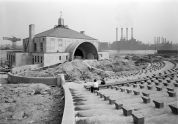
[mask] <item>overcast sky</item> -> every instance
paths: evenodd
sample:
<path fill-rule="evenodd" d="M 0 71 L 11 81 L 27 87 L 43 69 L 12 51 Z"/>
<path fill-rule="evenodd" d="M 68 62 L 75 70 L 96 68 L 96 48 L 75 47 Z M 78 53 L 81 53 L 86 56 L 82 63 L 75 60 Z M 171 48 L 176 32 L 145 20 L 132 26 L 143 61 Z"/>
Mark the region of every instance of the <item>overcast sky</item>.
<path fill-rule="evenodd" d="M 28 24 L 35 24 L 35 33 L 39 33 L 53 27 L 57 24 L 58 19 L 60 16 L 60 11 L 62 11 L 62 16 L 64 20 L 65 25 L 67 25 L 72 29 L 78 31 L 84 30 L 86 34 L 99 40 L 103 42 L 113 42 L 116 38 L 116 34 L 115 30 L 118 26 L 119 30 L 118 36 L 120 40 L 120 27 L 126 28 L 127 26 L 129 29 L 129 38 L 130 36 L 130 28 L 133 27 L 134 29 L 134 37 L 138 40 L 142 41 L 145 43 L 153 43 L 153 36 L 163 36 L 174 43 L 178 43 L 178 0 L 76 0 L 73 2 L 75 0 L 42 0 L 44 1 L 36 0 L 26 0 L 26 2 L 23 0 L 0 0 L 0 40 L 2 44 L 2 36 L 14 36 L 22 38 L 28 37 Z"/>

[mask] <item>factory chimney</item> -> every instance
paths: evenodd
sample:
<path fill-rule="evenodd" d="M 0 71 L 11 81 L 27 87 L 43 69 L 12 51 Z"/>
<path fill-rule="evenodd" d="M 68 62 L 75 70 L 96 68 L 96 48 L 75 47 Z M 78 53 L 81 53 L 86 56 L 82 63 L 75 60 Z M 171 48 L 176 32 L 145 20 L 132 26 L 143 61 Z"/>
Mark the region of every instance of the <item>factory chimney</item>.
<path fill-rule="evenodd" d="M 28 50 L 29 52 L 33 52 L 33 40 L 35 33 L 35 25 L 34 24 L 30 24 L 29 27 L 29 43 Z"/>
<path fill-rule="evenodd" d="M 121 40 L 123 40 L 123 28 L 121 28 Z"/>
<path fill-rule="evenodd" d="M 116 26 L 116 41 L 118 41 L 118 28 Z"/>
<path fill-rule="evenodd" d="M 126 28 L 126 40 L 128 40 L 128 28 Z"/>
<path fill-rule="evenodd" d="M 131 28 L 131 39 L 133 39 L 133 28 Z"/>

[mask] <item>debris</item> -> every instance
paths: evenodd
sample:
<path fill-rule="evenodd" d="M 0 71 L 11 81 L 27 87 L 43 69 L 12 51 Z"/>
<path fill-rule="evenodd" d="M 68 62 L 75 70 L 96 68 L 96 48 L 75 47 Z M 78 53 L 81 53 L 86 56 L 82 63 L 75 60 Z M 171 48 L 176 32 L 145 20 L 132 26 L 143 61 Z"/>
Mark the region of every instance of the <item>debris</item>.
<path fill-rule="evenodd" d="M 25 112 L 23 111 L 17 111 L 19 112 L 15 112 L 12 118 L 14 119 L 21 120 L 24 118 L 25 114 Z"/>
<path fill-rule="evenodd" d="M 56 122 L 53 124 L 57 124 L 61 122 L 62 116 L 59 117 L 58 115 L 62 115 L 64 107 L 64 98 L 63 89 L 58 87 L 53 87 L 43 84 L 37 83 L 39 84 L 27 84 L 24 88 L 24 84 L 4 84 L 5 89 L 1 90 L 0 91 L 0 104 L 1 102 L 0 109 L 0 122 L 12 123 L 16 124 L 21 123 L 34 123 L 38 122 L 39 123 L 43 123 L 50 122 L 50 120 L 54 120 Z M 41 118 L 45 118 L 46 116 L 51 117 L 45 120 L 41 120 Z M 53 111 L 53 113 L 49 113 L 49 110 Z M 15 86 L 19 85 L 18 86 L 18 87 Z"/>
<path fill-rule="evenodd" d="M 93 79 L 100 79 L 104 77 L 114 76 L 116 75 L 115 72 L 125 71 L 137 69 L 137 68 L 131 60 L 126 60 L 117 59 L 113 60 L 102 60 L 98 61 L 94 60 L 84 60 L 86 61 L 80 60 L 75 60 L 70 62 L 66 62 L 54 67 L 49 68 L 42 70 L 44 69 L 32 71 L 29 71 L 21 74 L 22 76 L 37 77 L 53 77 L 53 73 L 55 75 L 61 74 L 61 73 L 65 74 L 65 79 L 69 81 L 81 81 L 79 80 L 93 81 Z"/>

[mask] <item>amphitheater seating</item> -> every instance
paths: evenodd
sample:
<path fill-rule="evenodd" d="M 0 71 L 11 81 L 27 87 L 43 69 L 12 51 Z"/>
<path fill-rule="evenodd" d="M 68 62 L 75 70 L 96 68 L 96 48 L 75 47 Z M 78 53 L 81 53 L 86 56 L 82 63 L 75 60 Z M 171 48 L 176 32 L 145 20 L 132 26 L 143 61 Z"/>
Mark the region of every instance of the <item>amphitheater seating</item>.
<path fill-rule="evenodd" d="M 143 114 L 139 113 L 134 113 L 132 114 L 133 118 L 134 124 L 144 124 L 144 118 Z"/>
<path fill-rule="evenodd" d="M 178 105 L 176 104 L 170 104 L 169 106 L 171 109 L 173 113 L 178 115 Z"/>
<path fill-rule="evenodd" d="M 161 100 L 153 100 L 154 103 L 156 108 L 163 108 L 164 106 L 164 102 Z"/>
<path fill-rule="evenodd" d="M 110 85 L 102 86 L 99 91 L 97 91 L 93 94 L 87 91 L 89 90 L 85 86 L 87 92 L 95 99 L 91 101 L 87 94 L 86 98 L 81 98 L 73 97 L 77 100 L 73 100 L 76 102 L 78 101 L 78 104 L 75 104 L 77 110 L 83 109 L 77 115 L 78 119 L 76 120 L 77 124 L 82 124 L 84 121 L 86 124 L 93 123 L 100 123 L 105 124 L 110 123 L 106 119 L 102 121 L 103 117 L 108 118 L 106 117 L 113 118 L 108 120 L 114 120 L 114 123 L 127 124 L 127 123 L 142 124 L 147 123 L 145 124 L 159 123 L 163 124 L 175 122 L 174 121 L 177 117 L 176 115 L 178 114 L 177 97 L 176 91 L 178 90 L 178 74 L 176 69 L 172 69 L 172 64 L 169 68 L 168 62 L 158 62 L 156 63 L 152 63 L 148 68 L 137 71 L 125 72 L 118 74 L 117 80 L 124 83 L 117 83 Z M 162 119 L 159 118 L 166 115 L 166 117 Z M 124 78 L 129 80 L 124 82 Z M 84 94 L 83 91 L 79 93 Z M 108 116 L 111 114 L 113 116 Z"/>
<path fill-rule="evenodd" d="M 125 106 L 122 107 L 123 113 L 124 116 L 128 116 L 132 114 L 132 108 Z"/>

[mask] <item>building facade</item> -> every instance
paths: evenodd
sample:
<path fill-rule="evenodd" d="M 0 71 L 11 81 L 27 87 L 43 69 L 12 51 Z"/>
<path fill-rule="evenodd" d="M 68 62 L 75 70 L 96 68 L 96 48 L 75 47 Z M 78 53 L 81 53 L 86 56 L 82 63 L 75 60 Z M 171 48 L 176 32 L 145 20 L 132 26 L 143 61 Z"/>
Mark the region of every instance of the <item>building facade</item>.
<path fill-rule="evenodd" d="M 17 64 L 15 61 L 14 59 L 13 65 L 16 66 L 28 64 L 42 64 L 42 66 L 47 66 L 59 63 L 62 63 L 66 61 L 70 61 L 76 59 L 99 59 L 98 52 L 98 42 L 100 42 L 96 39 L 86 35 L 84 31 L 78 32 L 67 27 L 69 26 L 64 25 L 64 20 L 61 16 L 58 21 L 58 25 L 53 28 L 43 32 L 36 34 L 35 33 L 35 25 L 33 24 L 29 25 L 29 37 L 24 39 L 23 40 L 23 52 L 9 53 L 8 56 L 12 56 L 12 58 L 15 58 L 19 60 Z M 102 54 L 107 54 L 105 53 L 99 53 Z"/>

